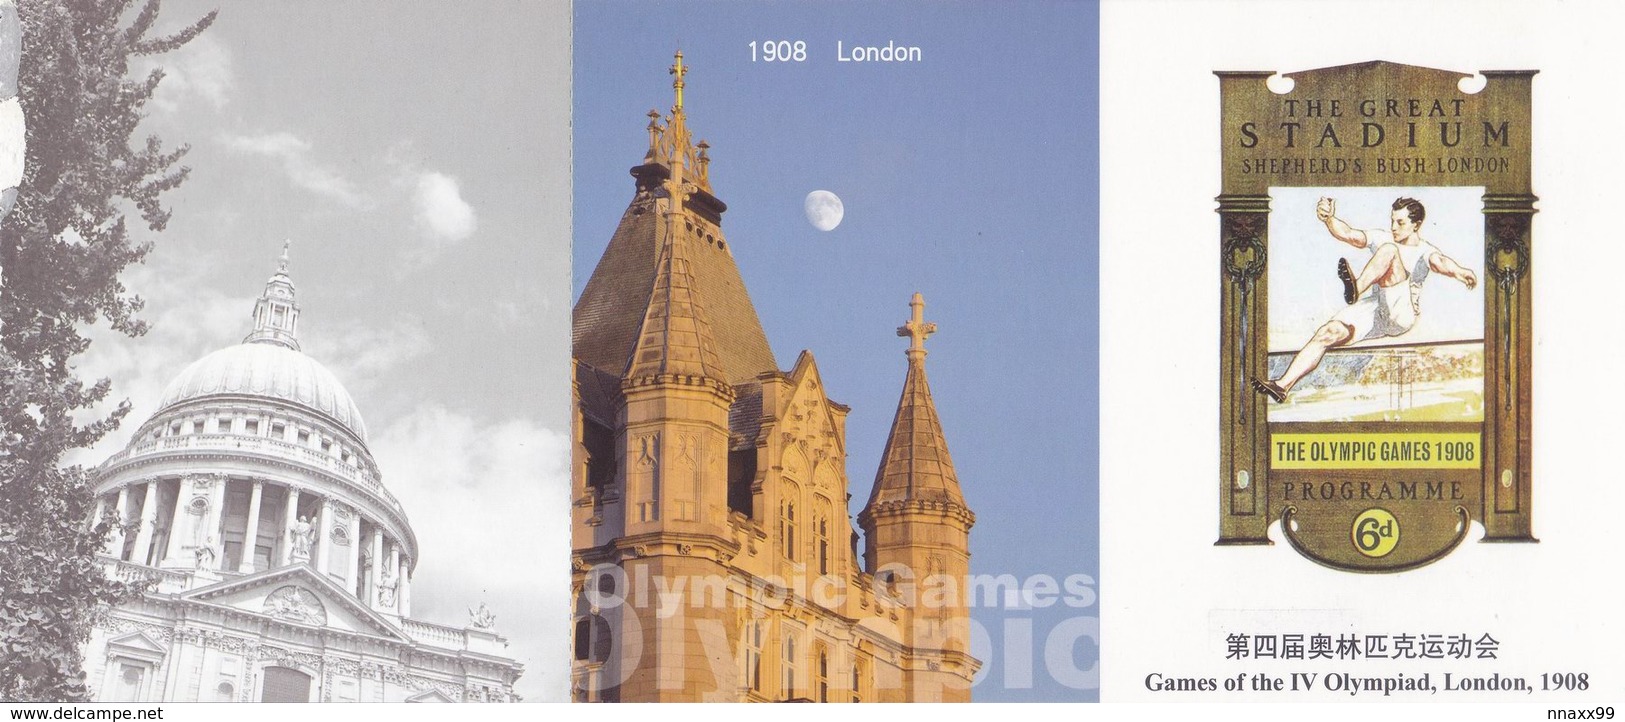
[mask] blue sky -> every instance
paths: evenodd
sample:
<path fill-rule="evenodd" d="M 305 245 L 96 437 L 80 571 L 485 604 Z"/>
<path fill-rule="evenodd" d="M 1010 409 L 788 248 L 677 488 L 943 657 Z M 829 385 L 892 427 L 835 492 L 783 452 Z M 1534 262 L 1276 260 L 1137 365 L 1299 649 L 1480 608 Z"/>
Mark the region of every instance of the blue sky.
<path fill-rule="evenodd" d="M 907 317 L 909 295 L 920 291 L 939 330 L 927 343 L 932 388 L 965 496 L 979 518 L 972 534 L 972 573 L 1098 577 L 1097 414 L 1097 9 L 1092 3 L 707 3 L 591 2 L 574 7 L 574 294 L 584 285 L 634 191 L 628 168 L 640 162 L 647 145 L 645 112 L 672 105 L 668 67 L 678 46 L 690 68 L 684 100 L 692 132 L 711 143 L 711 185 L 729 207 L 723 226 L 781 367 L 788 367 L 802 348 L 813 350 L 832 398 L 853 407 L 847 426 L 848 472 L 855 513 L 867 497 L 903 380 L 906 342 L 893 332 Z M 1062 606 L 1033 610 L 978 609 L 974 616 L 993 636 L 994 649 L 974 698 L 985 701 L 1096 699 L 1097 690 L 1069 688 L 1045 667 L 1046 639 L 1066 620 L 1099 612 Z M 918 45 L 924 58 L 917 64 L 841 63 L 834 57 L 838 40 L 846 45 Z M 818 232 L 803 217 L 803 198 L 814 189 L 832 190 L 844 201 L 845 219 L 834 232 Z M 750 41 L 805 40 L 809 58 L 801 63 L 751 62 Z M 1004 659 L 1024 656 L 1002 646 L 1003 628 L 1031 619 L 1030 685 Z M 1072 646 L 1073 664 L 1088 670 L 1098 655 L 1092 642 Z"/>

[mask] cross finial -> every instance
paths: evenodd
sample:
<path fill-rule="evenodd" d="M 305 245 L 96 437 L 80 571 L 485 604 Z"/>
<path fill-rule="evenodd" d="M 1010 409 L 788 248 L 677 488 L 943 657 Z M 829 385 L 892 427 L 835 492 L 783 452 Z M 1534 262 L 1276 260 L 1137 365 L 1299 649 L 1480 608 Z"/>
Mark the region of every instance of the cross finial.
<path fill-rule="evenodd" d="M 912 358 L 922 358 L 925 354 L 924 342 L 927 337 L 936 332 L 937 328 L 935 323 L 929 323 L 925 321 L 923 315 L 924 303 L 922 294 L 916 292 L 912 297 L 910 304 L 911 310 L 911 319 L 897 330 L 897 335 L 901 337 L 910 337 L 911 341 L 910 347 L 906 353 Z"/>
<path fill-rule="evenodd" d="M 291 239 L 285 239 L 282 251 L 278 264 L 278 273 L 286 273 L 289 262 L 289 251 L 291 243 Z"/>
<path fill-rule="evenodd" d="M 685 86 L 684 77 L 687 70 L 683 63 L 683 55 L 680 50 L 675 53 L 675 61 L 669 71 L 674 77 L 673 86 L 675 93 L 675 103 L 673 113 L 680 113 L 683 108 L 683 90 Z"/>

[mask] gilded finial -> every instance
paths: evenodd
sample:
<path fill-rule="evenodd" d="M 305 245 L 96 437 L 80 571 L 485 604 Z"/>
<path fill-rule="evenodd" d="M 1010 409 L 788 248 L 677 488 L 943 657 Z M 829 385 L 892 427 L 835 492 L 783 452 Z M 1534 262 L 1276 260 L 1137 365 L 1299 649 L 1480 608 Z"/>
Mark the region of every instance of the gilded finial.
<path fill-rule="evenodd" d="M 278 264 L 278 273 L 286 273 L 289 262 L 289 251 L 291 243 L 291 239 L 285 239 L 281 255 Z"/>
<path fill-rule="evenodd" d="M 910 347 L 906 353 L 912 358 L 922 358 L 925 354 L 924 342 L 927 337 L 936 332 L 937 328 L 936 324 L 924 321 L 923 313 L 924 303 L 922 294 L 915 292 L 912 297 L 910 304 L 911 310 L 911 319 L 896 330 L 899 337 L 907 337 L 911 339 Z"/>
<path fill-rule="evenodd" d="M 675 93 L 675 104 L 673 108 L 673 113 L 681 113 L 683 108 L 683 90 L 685 86 L 684 77 L 687 70 L 683 63 L 683 55 L 680 50 L 675 53 L 675 61 L 669 71 L 674 77 L 673 86 Z"/>

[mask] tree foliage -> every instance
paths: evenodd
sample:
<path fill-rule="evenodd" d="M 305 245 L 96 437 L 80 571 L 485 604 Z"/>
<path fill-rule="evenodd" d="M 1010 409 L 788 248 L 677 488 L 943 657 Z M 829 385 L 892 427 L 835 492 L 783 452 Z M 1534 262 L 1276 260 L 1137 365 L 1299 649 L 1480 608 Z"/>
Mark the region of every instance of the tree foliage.
<path fill-rule="evenodd" d="M 72 361 L 90 345 L 82 331 L 100 320 L 131 336 L 142 334 L 141 301 L 120 283 L 119 274 L 130 264 L 140 262 L 151 246 L 130 238 L 127 213 L 156 232 L 169 220 L 160 196 L 186 179 L 187 169 L 176 165 L 187 148 L 167 149 L 157 137 L 131 142 L 163 72 L 129 78 L 131 59 L 177 49 L 213 23 L 213 12 L 174 36 L 153 34 L 160 2 L 152 0 L 137 8 L 131 0 L 22 0 L 19 4 L 24 39 L 18 85 L 28 129 L 25 175 L 13 210 L 0 225 L 0 548 L 0 701 L 74 701 L 88 699 L 81 650 L 99 613 L 141 591 L 139 586 L 108 579 L 95 557 L 118 520 L 110 513 L 94 521 L 94 500 L 86 469 L 62 466 L 65 451 L 88 446 L 116 427 L 129 408 L 126 402 L 104 417 L 94 411 L 111 390 L 108 379 L 89 382 L 76 376 Z"/>

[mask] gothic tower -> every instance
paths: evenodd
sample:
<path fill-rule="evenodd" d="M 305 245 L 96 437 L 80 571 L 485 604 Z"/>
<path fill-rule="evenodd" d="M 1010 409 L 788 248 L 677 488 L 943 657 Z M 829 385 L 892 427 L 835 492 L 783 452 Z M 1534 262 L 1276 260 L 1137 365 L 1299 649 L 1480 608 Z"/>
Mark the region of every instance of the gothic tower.
<path fill-rule="evenodd" d="M 848 502 L 844 427 L 848 408 L 827 398 L 813 354 L 803 351 L 788 372 L 779 369 L 721 227 L 726 206 L 711 190 L 708 143 L 692 141 L 684 108 L 685 66 L 680 52 L 671 69 L 675 101 L 668 115 L 650 111 L 648 152 L 633 169 L 634 196 L 576 304 L 573 317 L 574 394 L 573 497 L 574 698 L 583 701 L 890 701 L 968 699 L 968 681 L 978 663 L 965 652 L 968 626 L 943 623 L 919 634 L 908 632 L 915 610 L 860 565 Z M 957 554 L 934 542 L 914 556 L 964 580 L 968 510 L 944 532 L 929 532 L 930 514 L 905 511 L 901 517 L 885 512 L 886 558 L 899 555 L 908 535 L 958 541 Z M 949 692 L 932 675 L 959 675 L 959 691 Z M 915 651 L 911 638 L 932 646 Z"/>
<path fill-rule="evenodd" d="M 923 321 L 924 298 L 917 292 L 911 300 L 911 318 L 897 333 L 909 338 L 907 376 L 869 500 L 859 517 L 867 541 L 866 564 L 888 586 L 894 574 L 912 577 L 899 590 L 912 618 L 907 643 L 926 664 L 910 681 L 922 688 L 910 695 L 950 701 L 969 701 L 969 688 L 959 670 L 967 669 L 969 628 L 968 603 L 969 531 L 976 518 L 963 499 L 926 379 L 924 339 L 936 331 L 936 324 Z"/>

